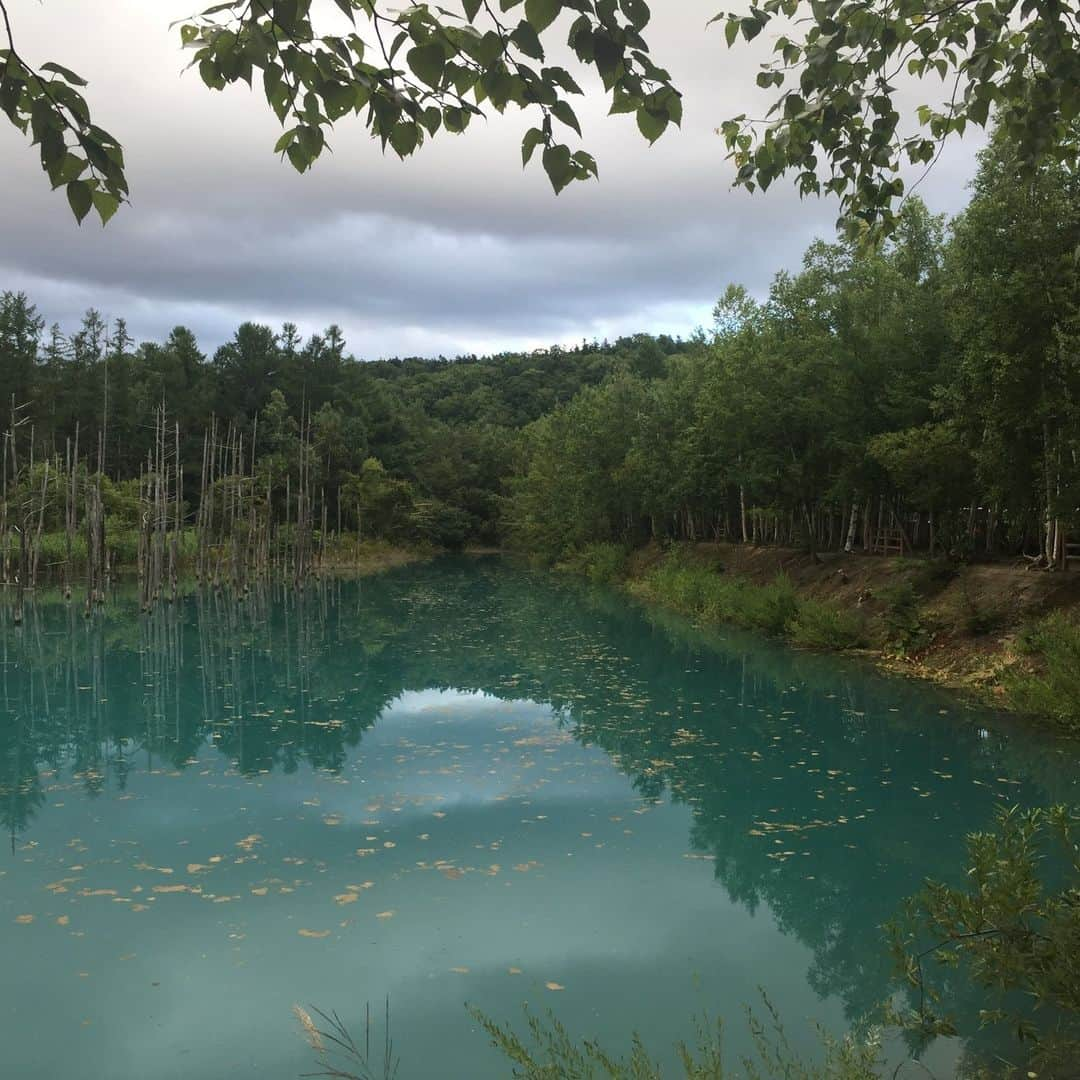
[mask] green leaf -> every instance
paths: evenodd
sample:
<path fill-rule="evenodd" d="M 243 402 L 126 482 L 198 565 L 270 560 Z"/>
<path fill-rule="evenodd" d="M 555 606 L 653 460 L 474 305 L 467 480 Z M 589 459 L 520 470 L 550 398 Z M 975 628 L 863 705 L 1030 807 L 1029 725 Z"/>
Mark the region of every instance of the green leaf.
<path fill-rule="evenodd" d="M 525 13 L 526 19 L 538 35 L 542 33 L 560 14 L 562 6 L 561 0 L 525 0 Z"/>
<path fill-rule="evenodd" d="M 103 228 L 117 211 L 120 205 L 120 199 L 109 192 L 99 189 L 92 192 L 93 205 L 98 212 Z"/>
<path fill-rule="evenodd" d="M 93 197 L 88 183 L 82 180 L 75 180 L 67 185 L 67 197 L 71 208 L 77 220 L 80 224 L 90 210 L 93 204 Z"/>
<path fill-rule="evenodd" d="M 511 39 L 525 55 L 538 60 L 544 60 L 544 49 L 535 29 L 528 21 L 522 20 L 511 34 Z"/>
<path fill-rule="evenodd" d="M 640 31 L 647 25 L 651 17 L 651 12 L 645 0 L 621 0 L 621 8 L 629 19 L 634 29 Z"/>
<path fill-rule="evenodd" d="M 569 148 L 564 145 L 553 145 L 544 150 L 542 162 L 555 193 L 558 194 L 570 183 L 574 176 L 574 168 Z"/>
<path fill-rule="evenodd" d="M 534 127 L 529 129 L 526 133 L 522 141 L 522 154 L 523 166 L 527 165 L 531 159 L 537 146 L 541 144 L 545 141 L 545 136 L 542 130 Z"/>
<path fill-rule="evenodd" d="M 63 77 L 66 81 L 76 86 L 88 86 L 87 81 L 76 74 L 69 69 L 53 62 L 48 62 L 41 65 L 41 70 L 58 74 Z"/>
<path fill-rule="evenodd" d="M 413 152 L 419 143 L 420 135 L 420 127 L 412 121 L 401 121 L 392 128 L 389 134 L 389 143 L 402 160 Z"/>
<path fill-rule="evenodd" d="M 582 134 L 579 122 L 571 106 L 565 100 L 559 100 L 551 107 L 551 111 L 554 116 L 563 123 L 570 127 L 580 136 Z"/>
<path fill-rule="evenodd" d="M 50 175 L 54 189 L 61 186 L 67 185 L 81 176 L 86 167 L 87 162 L 68 151 L 60 163 Z"/>
<path fill-rule="evenodd" d="M 668 113 L 642 107 L 637 112 L 637 125 L 642 134 L 652 145 L 665 131 L 669 122 Z"/>
<path fill-rule="evenodd" d="M 418 78 L 430 86 L 437 87 L 441 80 L 447 62 L 442 47 L 437 44 L 432 43 L 415 47 L 409 50 L 406 57 L 409 66 Z"/>

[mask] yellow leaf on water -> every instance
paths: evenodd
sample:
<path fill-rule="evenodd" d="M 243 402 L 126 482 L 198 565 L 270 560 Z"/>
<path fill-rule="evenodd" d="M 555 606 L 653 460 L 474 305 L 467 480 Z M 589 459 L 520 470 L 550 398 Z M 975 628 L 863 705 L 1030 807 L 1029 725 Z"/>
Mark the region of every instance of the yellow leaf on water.
<path fill-rule="evenodd" d="M 335 896 L 334 899 L 338 905 L 345 905 L 356 902 L 359 898 L 358 892 L 347 892 Z"/>
<path fill-rule="evenodd" d="M 391 910 L 384 911 L 376 914 L 376 918 L 383 919 L 388 919 L 392 918 L 396 914 L 395 910 L 391 909 Z"/>
<path fill-rule="evenodd" d="M 262 836 L 258 834 L 252 834 L 236 842 L 235 846 L 239 847 L 248 852 L 249 852 L 258 844 L 262 841 Z M 222 857 L 218 856 L 210 859 L 211 862 L 220 861 Z"/>
<path fill-rule="evenodd" d="M 190 875 L 196 873 L 210 869 L 210 867 L 199 863 L 188 863 L 186 869 Z"/>
<path fill-rule="evenodd" d="M 451 968 L 450 971 L 454 973 L 463 974 L 468 974 L 470 969 L 467 967 L 456 966 Z"/>
<path fill-rule="evenodd" d="M 177 893 L 194 891 L 189 885 L 183 884 L 175 884 L 171 885 L 154 885 L 152 891 L 155 893 Z"/>
<path fill-rule="evenodd" d="M 300 936 L 308 938 L 322 939 L 328 937 L 332 931 L 328 930 L 314 930 L 303 928 L 298 931 Z"/>
<path fill-rule="evenodd" d="M 32 923 L 35 917 L 33 914 L 24 914 L 16 916 L 15 920 L 16 924 L 25 925 Z"/>
<path fill-rule="evenodd" d="M 63 926 L 67 926 L 70 921 L 70 917 L 66 915 L 61 915 L 56 920 L 57 925 Z"/>
<path fill-rule="evenodd" d="M 256 887 L 251 889 L 252 894 L 259 896 L 263 896 L 267 895 L 268 891 L 268 887 L 264 886 L 262 887 Z"/>
<path fill-rule="evenodd" d="M 549 981 L 545 983 L 545 988 L 551 991 L 561 991 L 565 990 L 565 987 L 557 983 L 558 982 Z"/>
<path fill-rule="evenodd" d="M 515 967 L 509 967 L 508 970 L 508 974 L 513 975 L 522 975 L 522 969 Z"/>

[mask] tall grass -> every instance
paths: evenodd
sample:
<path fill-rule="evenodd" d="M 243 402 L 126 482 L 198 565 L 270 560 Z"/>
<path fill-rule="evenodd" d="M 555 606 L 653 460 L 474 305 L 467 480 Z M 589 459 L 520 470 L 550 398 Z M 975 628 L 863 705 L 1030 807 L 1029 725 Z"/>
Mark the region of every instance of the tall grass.
<path fill-rule="evenodd" d="M 811 1065 L 792 1050 L 775 1007 L 762 992 L 767 1020 L 746 1009 L 754 1053 L 741 1059 L 741 1068 L 730 1067 L 723 1052 L 721 1023 L 698 1022 L 696 1046 L 680 1043 L 675 1047 L 679 1074 L 689 1080 L 767 1080 L 877 1080 L 882 1062 L 880 1033 L 874 1029 L 837 1039 L 819 1027 L 822 1061 Z M 592 1040 L 575 1041 L 551 1011 L 543 1021 L 525 1008 L 528 1036 L 521 1037 L 508 1025 L 502 1026 L 478 1010 L 469 1008 L 494 1045 L 514 1066 L 513 1076 L 529 1080 L 601 1080 L 663 1080 L 665 1074 L 650 1054 L 637 1032 L 632 1035 L 627 1056 L 616 1056 Z"/>

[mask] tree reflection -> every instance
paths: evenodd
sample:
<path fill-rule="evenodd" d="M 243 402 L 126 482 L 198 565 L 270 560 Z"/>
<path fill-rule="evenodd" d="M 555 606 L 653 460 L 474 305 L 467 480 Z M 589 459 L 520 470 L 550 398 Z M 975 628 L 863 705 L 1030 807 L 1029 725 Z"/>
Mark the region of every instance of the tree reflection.
<path fill-rule="evenodd" d="M 810 980 L 818 994 L 839 995 L 852 1019 L 879 1003 L 890 973 L 879 927 L 928 875 L 948 880 L 958 872 L 965 833 L 987 826 L 998 801 L 1043 802 L 1070 797 L 1075 769 L 1060 747 L 1028 737 L 1014 738 L 984 715 L 919 685 L 882 678 L 853 663 L 791 651 L 734 632 L 703 634 L 677 618 L 645 611 L 622 597 L 491 561 L 446 561 L 361 581 L 323 580 L 303 590 L 269 586 L 241 600 L 208 590 L 144 614 L 121 597 L 88 619 L 61 602 L 38 601 L 21 627 L 1 623 L 0 814 L 13 842 L 30 829 L 51 784 L 66 772 L 90 794 L 123 787 L 132 769 L 189 769 L 212 748 L 243 776 L 302 768 L 339 771 L 392 701 L 410 690 L 453 689 L 548 704 L 578 741 L 604 749 L 645 800 L 669 798 L 692 809 L 691 851 L 713 862 L 715 876 L 730 898 L 752 910 L 767 907 L 781 928 L 813 950 Z M 964 1012 L 964 987 L 955 987 L 958 1012 Z"/>

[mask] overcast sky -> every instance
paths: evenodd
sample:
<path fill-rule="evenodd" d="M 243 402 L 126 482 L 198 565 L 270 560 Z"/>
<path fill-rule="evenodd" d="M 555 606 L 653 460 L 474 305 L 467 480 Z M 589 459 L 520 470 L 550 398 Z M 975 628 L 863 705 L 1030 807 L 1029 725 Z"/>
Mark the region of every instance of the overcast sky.
<path fill-rule="evenodd" d="M 34 152 L 5 120 L 0 127 L 4 196 L 0 203 L 0 289 L 24 289 L 47 319 L 71 328 L 88 305 L 126 319 L 136 339 L 160 339 L 178 322 L 191 327 L 210 351 L 243 321 L 294 322 L 307 334 L 337 322 L 358 357 L 501 351 L 646 330 L 685 334 L 708 322 L 712 304 L 730 281 L 762 293 L 776 269 L 795 266 L 813 236 L 831 236 L 838 205 L 828 200 L 800 201 L 793 188 L 782 182 L 763 195 L 730 190 L 732 170 L 714 128 L 727 116 L 760 109 L 767 96 L 754 87 L 753 73 L 768 48 L 726 50 L 721 27 L 704 28 L 720 0 L 654 0 L 650 43 L 684 94 L 685 122 L 649 148 L 630 116 L 610 117 L 593 80 L 578 111 L 586 130 L 584 144 L 599 160 L 600 182 L 576 183 L 555 198 L 538 164 L 522 173 L 518 143 L 530 121 L 519 111 L 474 124 L 463 137 L 440 136 L 406 162 L 384 155 L 356 117 L 341 122 L 331 138 L 334 150 L 302 178 L 271 152 L 280 129 L 265 102 L 242 86 L 212 94 L 185 64 L 169 21 L 191 14 L 194 0 L 13 0 L 10 4 L 19 51 L 34 63 L 55 59 L 89 79 L 88 97 L 96 120 L 124 143 L 133 201 L 103 230 L 93 217 L 77 228 L 62 192 L 51 193 Z M 950 146 L 920 192 L 934 210 L 953 212 L 964 204 L 978 141 Z"/>

